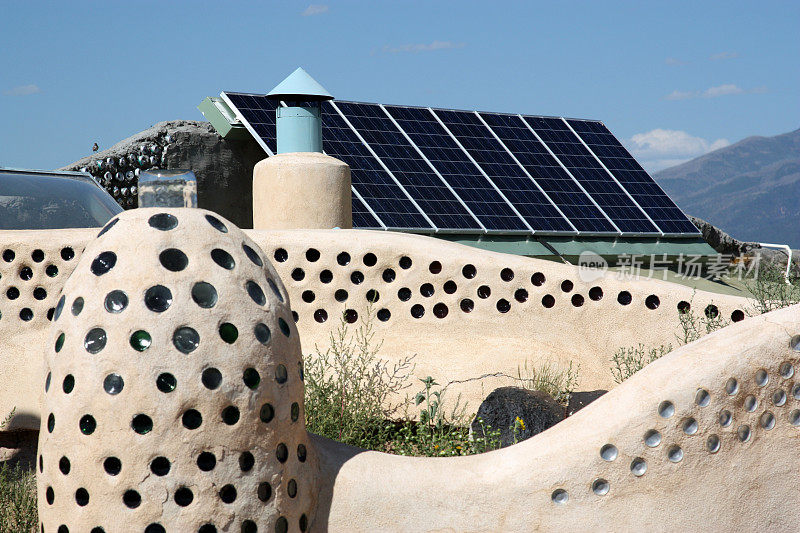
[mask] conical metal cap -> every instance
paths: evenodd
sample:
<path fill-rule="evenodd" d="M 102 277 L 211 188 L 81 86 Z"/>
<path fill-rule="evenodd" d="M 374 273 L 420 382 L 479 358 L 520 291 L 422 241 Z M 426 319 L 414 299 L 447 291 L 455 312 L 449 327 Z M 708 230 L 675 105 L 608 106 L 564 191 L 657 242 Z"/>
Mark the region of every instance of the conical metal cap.
<path fill-rule="evenodd" d="M 302 68 L 298 68 L 266 95 L 268 97 L 274 99 L 303 100 L 330 100 L 334 98 L 330 93 L 315 80 Z"/>

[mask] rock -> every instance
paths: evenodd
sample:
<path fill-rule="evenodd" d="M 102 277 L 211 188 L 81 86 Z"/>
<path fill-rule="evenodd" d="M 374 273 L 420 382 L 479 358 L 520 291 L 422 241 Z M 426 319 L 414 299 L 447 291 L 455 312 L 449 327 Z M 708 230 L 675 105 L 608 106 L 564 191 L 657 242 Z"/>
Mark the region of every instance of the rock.
<path fill-rule="evenodd" d="M 748 243 L 737 240 L 722 230 L 703 220 L 697 217 L 689 216 L 690 219 L 702 234 L 705 241 L 720 254 L 732 254 L 737 256 L 758 247 L 756 243 Z"/>
<path fill-rule="evenodd" d="M 91 167 L 95 161 L 111 157 L 117 160 L 123 157 L 142 155 L 141 146 L 147 147 L 145 154 L 156 158 L 155 167 L 169 169 L 191 169 L 197 178 L 199 207 L 219 213 L 242 228 L 252 228 L 252 178 L 254 165 L 267 156 L 254 140 L 225 140 L 218 134 L 210 123 L 197 121 L 175 120 L 156 124 L 150 128 L 121 141 L 108 149 L 92 154 L 62 168 L 62 170 L 77 170 L 84 167 L 91 168 L 96 178 L 101 178 L 106 170 L 98 171 Z M 136 185 L 136 180 L 129 182 L 119 182 L 115 180 L 105 187 L 112 195 L 115 187 L 119 189 Z M 115 194 L 115 198 L 125 207 L 135 207 L 135 203 L 128 203 L 131 198 Z M 135 170 L 139 165 L 131 165 L 117 170 Z M 151 147 L 156 147 L 156 153 L 151 153 Z"/>
<path fill-rule="evenodd" d="M 471 434 L 473 438 L 484 437 L 490 428 L 494 431 L 500 430 L 500 447 L 506 447 L 518 442 L 529 438 L 551 427 L 564 419 L 564 408 L 549 395 L 540 391 L 535 391 L 514 387 L 501 387 L 493 391 L 481 404 L 471 426 Z M 517 418 L 521 419 L 525 429 L 518 428 L 515 436 L 514 432 L 515 422 Z"/>
<path fill-rule="evenodd" d="M 609 391 L 600 389 L 599 390 L 589 391 L 573 392 L 570 396 L 567 409 L 567 415 L 571 416 L 581 409 L 585 407 Z"/>
<path fill-rule="evenodd" d="M 38 431 L 34 430 L 23 430 L 19 431 L 0 431 L 0 466 L 5 465 L 12 468 L 16 465 L 28 470 L 33 470 L 35 465 L 37 449 L 38 435 Z"/>
<path fill-rule="evenodd" d="M 759 243 L 740 241 L 718 228 L 707 222 L 696 217 L 688 216 L 694 225 L 700 230 L 705 241 L 720 254 L 730 254 L 737 256 L 745 254 L 754 256 L 759 255 L 762 266 L 773 266 L 781 270 L 785 269 L 788 257 L 786 251 L 782 249 L 763 248 Z M 800 250 L 793 250 L 791 274 L 795 276 L 800 275 Z"/>

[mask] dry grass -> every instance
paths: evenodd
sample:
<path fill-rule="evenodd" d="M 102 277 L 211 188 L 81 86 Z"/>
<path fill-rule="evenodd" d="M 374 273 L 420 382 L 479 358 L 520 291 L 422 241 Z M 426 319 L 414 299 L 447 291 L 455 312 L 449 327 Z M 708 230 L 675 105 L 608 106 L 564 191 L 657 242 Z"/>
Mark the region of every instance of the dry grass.
<path fill-rule="evenodd" d="M 19 465 L 12 466 L 2 463 L 0 467 L 0 533 L 35 533 L 38 522 L 35 473 L 26 469 Z M 14 410 L 0 423 L 0 431 L 4 430 L 14 415 Z"/>

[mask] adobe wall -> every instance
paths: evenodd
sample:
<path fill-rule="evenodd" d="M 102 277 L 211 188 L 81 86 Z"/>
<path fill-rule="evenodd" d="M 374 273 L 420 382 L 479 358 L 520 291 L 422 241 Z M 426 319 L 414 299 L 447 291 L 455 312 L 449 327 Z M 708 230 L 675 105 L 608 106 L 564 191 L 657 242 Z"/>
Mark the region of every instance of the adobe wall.
<path fill-rule="evenodd" d="M 382 355 L 391 361 L 415 355 L 415 376 L 433 376 L 442 384 L 453 382 L 446 395 L 452 401 L 460 394 L 473 411 L 493 388 L 513 383 L 519 366 L 527 360 L 530 367 L 546 362 L 566 366 L 570 361 L 580 365 L 579 390 L 608 389 L 614 387 L 609 359 L 617 348 L 642 343 L 648 346 L 674 344 L 679 331 L 678 304 L 688 301 L 698 314 L 713 305 L 724 319 L 747 309 L 745 299 L 698 291 L 657 280 L 619 280 L 612 274 L 590 282 L 581 281 L 576 267 L 549 261 L 489 252 L 422 236 L 362 230 L 310 230 L 250 231 L 245 232 L 262 248 L 286 284 L 305 355 L 327 345 L 342 313 L 355 324 L 366 316 L 373 290 L 376 340 L 383 339 Z M 0 363 L 0 414 L 18 409 L 10 428 L 39 428 L 39 409 L 44 382 L 42 351 L 51 314 L 62 287 L 87 243 L 96 236 L 97 229 L 0 232 L 0 337 L 3 347 Z"/>
<path fill-rule="evenodd" d="M 357 449 L 319 437 L 313 439 L 322 460 L 323 487 L 315 521 L 321 531 L 468 531 L 472 532 L 523 531 L 561 532 L 566 531 L 797 531 L 800 507 L 792 503 L 800 496 L 796 457 L 800 446 L 800 326 L 800 304 L 728 326 L 657 360 L 587 407 L 553 427 L 519 444 L 484 454 L 451 458 L 402 457 Z"/>

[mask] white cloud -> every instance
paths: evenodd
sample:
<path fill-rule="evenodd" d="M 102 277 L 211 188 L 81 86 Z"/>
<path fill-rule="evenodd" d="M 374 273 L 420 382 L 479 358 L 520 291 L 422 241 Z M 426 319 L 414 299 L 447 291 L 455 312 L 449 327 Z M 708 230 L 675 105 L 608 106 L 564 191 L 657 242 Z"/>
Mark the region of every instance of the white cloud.
<path fill-rule="evenodd" d="M 722 138 L 712 141 L 699 137 L 693 136 L 685 131 L 660 129 L 634 135 L 625 143 L 631 152 L 647 171 L 654 172 L 681 163 L 709 152 L 729 145 L 731 143 L 726 139 Z"/>
<path fill-rule="evenodd" d="M 704 97 L 711 98 L 728 95 L 741 94 L 745 92 L 743 89 L 734 84 L 723 84 L 723 85 L 712 87 L 704 91 L 702 95 Z"/>
<path fill-rule="evenodd" d="M 24 85 L 15 87 L 4 92 L 5 95 L 12 96 L 25 96 L 40 93 L 41 91 L 37 85 L 33 84 Z"/>
<path fill-rule="evenodd" d="M 734 52 L 722 52 L 709 56 L 709 60 L 714 61 L 729 59 L 733 59 L 738 57 L 738 53 Z"/>
<path fill-rule="evenodd" d="M 433 51 L 447 49 L 456 49 L 466 47 L 465 43 L 457 43 L 450 41 L 434 41 L 430 43 L 407 44 L 395 47 L 386 46 L 382 47 L 384 52 L 393 53 L 409 52 L 416 53 L 428 51 Z"/>
<path fill-rule="evenodd" d="M 319 15 L 325 13 L 329 11 L 329 6 L 320 4 L 311 4 L 303 11 L 302 16 L 312 16 Z"/>
<path fill-rule="evenodd" d="M 748 89 L 744 89 L 734 84 L 724 84 L 719 86 L 711 87 L 702 91 L 681 91 L 675 90 L 664 97 L 667 100 L 682 100 L 698 98 L 714 98 L 722 96 L 748 94 L 758 94 L 767 92 L 766 86 L 761 86 Z"/>
<path fill-rule="evenodd" d="M 663 97 L 667 100 L 680 100 L 694 98 L 700 94 L 698 92 L 688 91 L 680 91 L 674 90 L 673 92 Z"/>
<path fill-rule="evenodd" d="M 678 59 L 673 57 L 669 57 L 665 59 L 665 63 L 668 65 L 673 66 L 682 66 L 687 64 L 687 62 Z"/>

